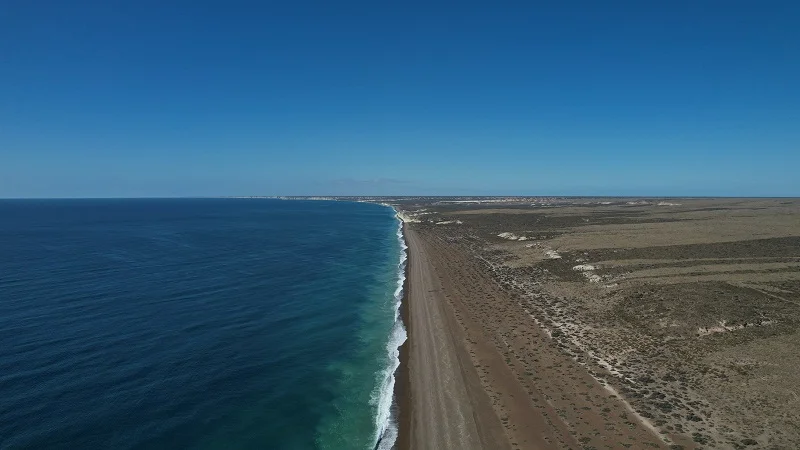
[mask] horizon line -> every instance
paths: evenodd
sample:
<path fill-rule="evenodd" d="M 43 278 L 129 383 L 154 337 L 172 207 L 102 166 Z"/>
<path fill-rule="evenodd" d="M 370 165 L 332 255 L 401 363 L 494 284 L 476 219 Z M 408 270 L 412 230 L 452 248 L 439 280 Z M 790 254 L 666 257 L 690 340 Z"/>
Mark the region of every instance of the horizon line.
<path fill-rule="evenodd" d="M 732 199 L 800 199 L 800 196 L 785 195 L 769 196 L 716 195 L 605 195 L 526 195 L 522 194 L 494 195 L 327 195 L 322 194 L 318 195 L 227 195 L 205 196 L 122 196 L 96 197 L 92 196 L 82 197 L 0 197 L 0 200 L 133 200 L 204 199 L 316 199 L 363 198 L 494 198 L 498 199 L 507 198 L 597 198 L 642 198 L 665 199 L 713 199 L 717 198 Z"/>

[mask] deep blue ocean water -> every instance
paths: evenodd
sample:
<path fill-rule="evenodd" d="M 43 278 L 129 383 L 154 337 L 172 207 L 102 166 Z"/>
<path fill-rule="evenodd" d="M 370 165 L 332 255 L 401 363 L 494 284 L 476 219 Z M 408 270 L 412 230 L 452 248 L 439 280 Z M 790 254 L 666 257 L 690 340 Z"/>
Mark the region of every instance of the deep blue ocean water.
<path fill-rule="evenodd" d="M 383 432 L 382 448 L 393 442 L 389 413 L 397 346 L 406 336 L 397 319 L 397 292 L 403 248 L 393 210 L 379 205 L 337 202 L 248 199 L 135 199 L 127 200 L 0 200 L 0 449 L 179 449 L 372 449 Z"/>

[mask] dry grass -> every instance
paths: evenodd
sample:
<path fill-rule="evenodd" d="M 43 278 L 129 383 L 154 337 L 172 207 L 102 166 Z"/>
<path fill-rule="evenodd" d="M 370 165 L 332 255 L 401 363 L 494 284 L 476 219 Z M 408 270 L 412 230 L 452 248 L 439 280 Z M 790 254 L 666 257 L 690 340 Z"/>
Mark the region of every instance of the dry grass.
<path fill-rule="evenodd" d="M 545 329 L 563 352 L 587 369 L 593 377 L 619 392 L 638 414 L 674 442 L 716 448 L 800 448 L 800 371 L 800 334 L 796 333 L 800 322 L 800 201 L 792 199 L 660 199 L 641 204 L 629 199 L 563 199 L 546 206 L 531 206 L 531 202 L 486 207 L 425 204 L 432 221 L 461 220 L 461 224 L 436 225 L 430 221 L 414 225 L 448 247 L 470 255 L 497 285 L 497 289 L 515 297 L 528 316 L 499 318 L 493 313 L 493 326 L 519 330 L 527 324 Z M 525 241 L 511 241 L 498 236 L 502 232 L 526 237 Z M 575 265 L 595 265 L 593 270 L 575 270 Z M 486 317 L 494 306 L 487 292 Z M 424 206 L 405 204 L 408 212 Z"/>

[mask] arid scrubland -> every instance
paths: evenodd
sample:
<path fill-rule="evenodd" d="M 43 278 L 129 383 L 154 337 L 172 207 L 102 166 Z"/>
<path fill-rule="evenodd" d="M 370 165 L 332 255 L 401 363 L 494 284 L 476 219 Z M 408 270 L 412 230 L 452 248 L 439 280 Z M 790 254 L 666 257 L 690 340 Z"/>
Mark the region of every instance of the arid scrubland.
<path fill-rule="evenodd" d="M 566 432 L 583 445 L 603 448 L 605 435 L 624 437 L 628 430 L 602 418 L 617 414 L 662 436 L 657 445 L 691 448 L 797 448 L 800 444 L 800 216 L 800 199 L 623 199 L 571 198 L 567 199 L 512 199 L 490 203 L 450 202 L 434 199 L 394 200 L 410 223 L 442 258 L 458 261 L 462 258 L 495 283 L 497 292 L 463 297 L 461 306 L 492 336 L 530 398 L 540 398 L 567 426 Z M 547 347 L 556 348 L 595 380 L 582 393 L 553 389 L 559 398 L 549 398 L 548 386 L 566 382 L 557 367 L 537 365 Z M 580 412 L 572 398 L 581 396 L 592 403 Z M 606 399 L 622 400 L 631 409 L 617 410 Z M 648 438 L 632 436 L 629 444 L 638 449 Z M 572 371 L 575 383 L 588 383 Z M 493 385 L 485 379 L 490 394 Z"/>

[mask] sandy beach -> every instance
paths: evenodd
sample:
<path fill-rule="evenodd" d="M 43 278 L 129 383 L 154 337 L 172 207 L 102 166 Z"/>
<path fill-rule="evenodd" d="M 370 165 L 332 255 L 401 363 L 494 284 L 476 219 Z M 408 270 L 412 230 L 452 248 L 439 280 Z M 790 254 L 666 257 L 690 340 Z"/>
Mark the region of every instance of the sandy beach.
<path fill-rule="evenodd" d="M 405 234 L 409 249 L 408 284 L 409 320 L 412 337 L 409 341 L 409 372 L 411 407 L 409 429 L 411 448 L 420 449 L 454 449 L 509 448 L 503 436 L 499 420 L 494 416 L 488 396 L 483 392 L 476 370 L 472 365 L 463 343 L 464 337 L 453 317 L 453 312 L 444 300 L 444 289 L 430 262 L 425 248 L 420 242 L 416 232 L 407 228 Z"/>
<path fill-rule="evenodd" d="M 665 447 L 664 443 L 635 416 L 618 397 L 596 382 L 584 369 L 561 352 L 535 324 L 521 306 L 517 304 L 467 255 L 441 241 L 439 236 L 418 229 L 407 223 L 404 228 L 409 251 L 407 313 L 409 331 L 407 371 L 408 379 L 405 419 L 401 421 L 400 448 L 424 449 L 516 449 L 635 447 L 646 444 L 654 448 Z"/>

